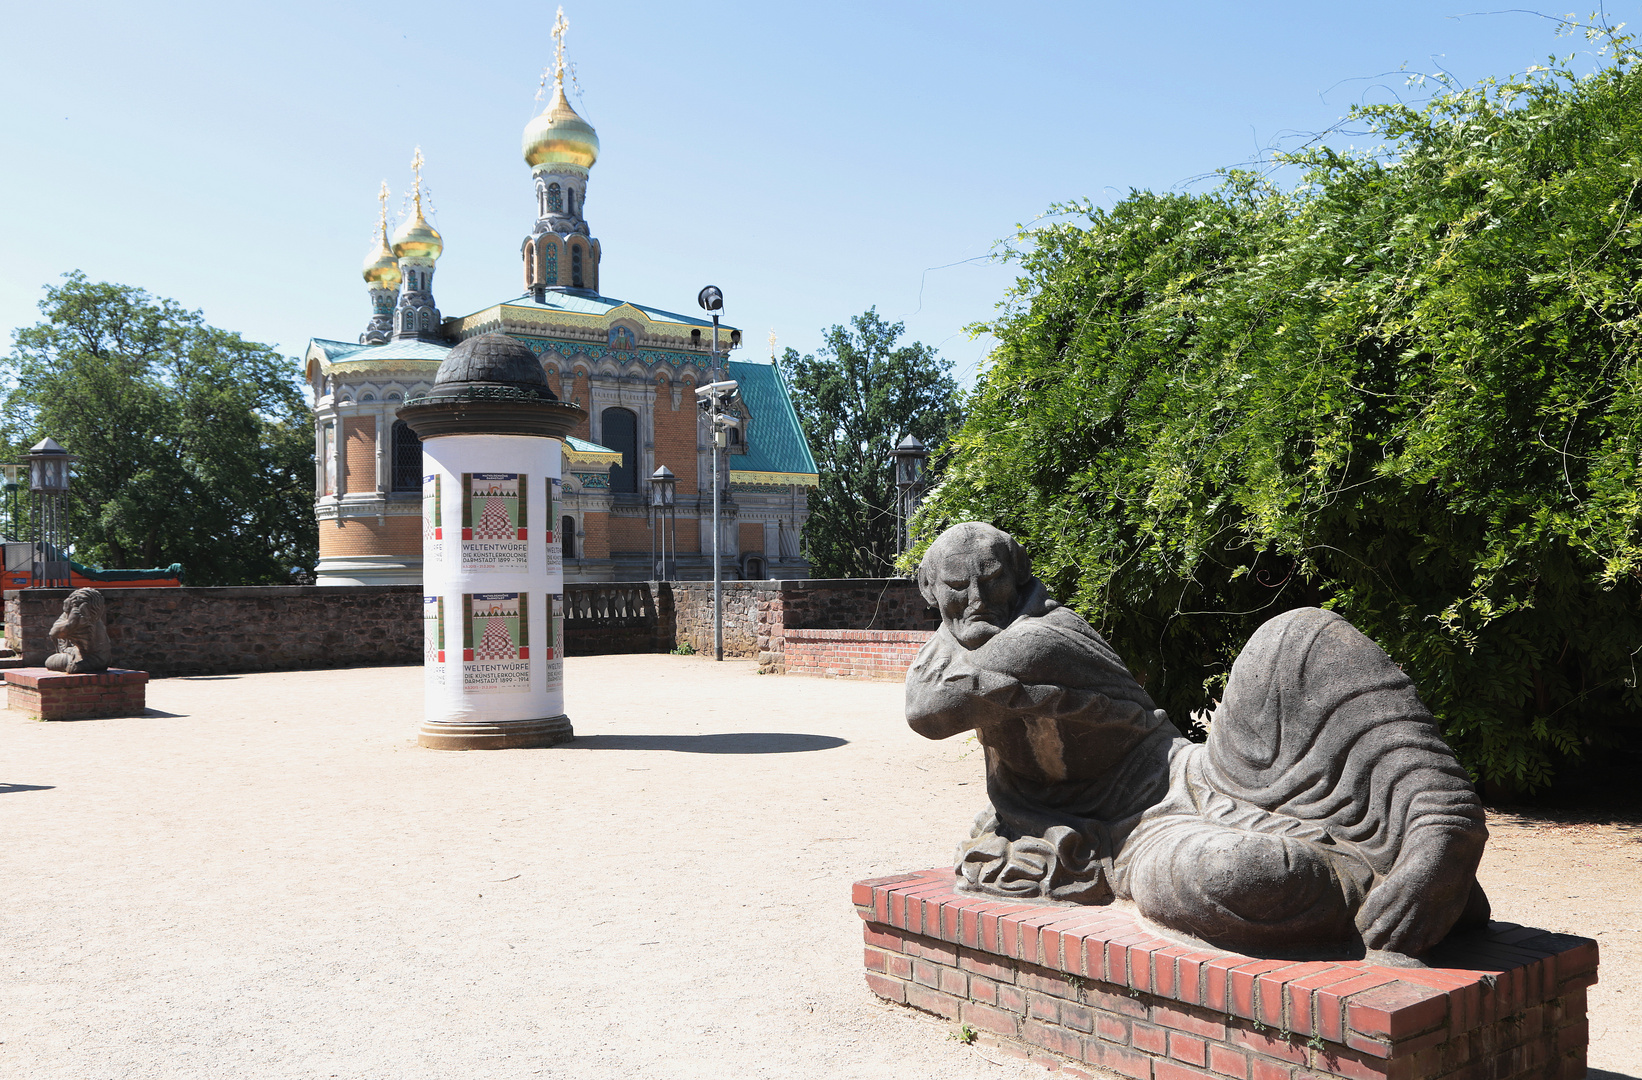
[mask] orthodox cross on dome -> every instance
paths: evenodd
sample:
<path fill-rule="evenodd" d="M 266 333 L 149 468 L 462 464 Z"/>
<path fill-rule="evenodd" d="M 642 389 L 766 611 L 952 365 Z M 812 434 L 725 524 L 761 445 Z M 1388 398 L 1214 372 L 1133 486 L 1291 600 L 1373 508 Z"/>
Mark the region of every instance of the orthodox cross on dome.
<path fill-rule="evenodd" d="M 562 6 L 557 9 L 557 13 L 552 32 L 552 36 L 555 40 L 555 53 L 554 74 L 556 88 L 562 90 L 565 68 L 564 51 L 565 39 L 568 29 L 568 22 L 564 14 Z"/>
<path fill-rule="evenodd" d="M 771 328 L 768 339 L 770 348 L 770 353 L 772 361 L 776 359 L 776 352 L 777 336 L 773 328 Z"/>
<path fill-rule="evenodd" d="M 420 217 L 422 212 L 421 201 L 422 196 L 421 181 L 421 171 L 424 160 L 418 145 L 414 152 L 412 163 L 414 181 L 413 196 L 416 214 Z M 384 181 L 384 191 L 386 186 Z"/>
<path fill-rule="evenodd" d="M 379 232 L 385 238 L 387 234 L 386 226 L 387 218 L 387 205 L 390 194 L 390 190 L 385 178 L 381 184 L 379 195 Z"/>

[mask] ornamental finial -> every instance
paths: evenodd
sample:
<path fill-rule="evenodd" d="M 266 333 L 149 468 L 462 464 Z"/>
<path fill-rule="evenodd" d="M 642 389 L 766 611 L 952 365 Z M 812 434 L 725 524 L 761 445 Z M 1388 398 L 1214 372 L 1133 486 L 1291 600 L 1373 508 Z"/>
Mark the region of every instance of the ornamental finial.
<path fill-rule="evenodd" d="M 557 10 L 556 18 L 553 25 L 552 36 L 555 40 L 555 56 L 554 75 L 556 89 L 562 91 L 565 70 L 564 47 L 568 24 L 561 5 Z"/>
<path fill-rule="evenodd" d="M 413 197 L 416 215 L 420 217 L 422 213 L 421 171 L 424 161 L 419 145 L 414 150 L 412 164 L 414 180 Z M 386 190 L 386 185 L 384 181 L 384 190 Z"/>
<path fill-rule="evenodd" d="M 773 362 L 776 357 L 777 336 L 774 329 L 771 328 L 768 339 L 770 348 L 770 354 Z"/>
<path fill-rule="evenodd" d="M 385 242 L 387 234 L 386 226 L 387 218 L 387 205 L 390 195 L 390 190 L 385 178 L 381 184 L 379 195 L 379 231 Z"/>

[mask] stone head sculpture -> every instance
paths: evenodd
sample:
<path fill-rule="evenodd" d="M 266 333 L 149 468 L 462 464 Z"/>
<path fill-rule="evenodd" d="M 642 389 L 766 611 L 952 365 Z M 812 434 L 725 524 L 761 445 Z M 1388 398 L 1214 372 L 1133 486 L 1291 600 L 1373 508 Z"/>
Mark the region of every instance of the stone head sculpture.
<path fill-rule="evenodd" d="M 928 548 L 917 572 L 918 587 L 926 602 L 937 609 L 947 630 L 961 645 L 972 650 L 992 639 L 1018 616 L 1037 583 L 1032 574 L 1028 553 L 1010 534 L 982 522 L 965 522 L 947 530 Z"/>
<path fill-rule="evenodd" d="M 105 625 L 106 604 L 99 591 L 90 587 L 74 590 L 64 601 L 62 613 L 50 628 L 50 636 L 57 641 L 57 651 L 45 659 L 47 669 L 73 674 L 99 673 L 107 670 L 110 658 L 110 644 Z"/>

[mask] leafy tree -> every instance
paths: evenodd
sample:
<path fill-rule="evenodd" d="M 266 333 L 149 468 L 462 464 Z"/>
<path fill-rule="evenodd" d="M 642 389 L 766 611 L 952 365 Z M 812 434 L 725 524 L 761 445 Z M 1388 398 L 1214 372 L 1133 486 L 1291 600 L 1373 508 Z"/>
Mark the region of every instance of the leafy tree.
<path fill-rule="evenodd" d="M 13 355 L 0 363 L 10 383 L 0 438 L 24 447 L 50 435 L 79 457 L 71 489 L 70 534 L 78 561 L 142 568 L 180 562 L 190 585 L 288 583 L 291 567 L 312 565 L 317 543 L 312 511 L 312 435 L 294 364 L 270 348 L 206 325 L 199 314 L 130 286 L 91 282 L 74 271 L 39 304 L 45 321 L 15 332 Z"/>
<path fill-rule="evenodd" d="M 1642 158 L 1642 81 L 1628 40 L 1609 36 L 1616 52 L 1604 71 L 1578 79 L 1559 63 L 1507 80 L 1446 89 L 1422 108 L 1388 104 L 1355 111 L 1384 142 L 1377 152 L 1345 154 L 1320 146 L 1294 156 L 1306 180 L 1289 192 L 1236 172 L 1208 195 L 1134 192 L 1108 211 L 1077 203 L 1015 246 L 1023 274 L 993 331 L 1001 342 L 973 397 L 942 486 L 925 506 L 923 535 L 962 519 L 989 519 L 1024 540 L 1048 584 L 1103 630 L 1173 716 L 1187 719 L 1211 705 L 1237 650 L 1260 623 L 1285 609 L 1313 603 L 1339 610 L 1383 646 L 1412 676 L 1462 758 L 1479 777 L 1509 789 L 1545 785 L 1559 761 L 1637 740 L 1642 629 Z"/>
<path fill-rule="evenodd" d="M 816 459 L 820 477 L 819 489 L 812 495 L 802 543 L 816 575 L 822 577 L 873 577 L 893 573 L 897 550 L 896 490 L 889 461 L 891 450 L 910 432 L 932 450 L 944 442 L 961 418 L 950 362 L 939 358 L 933 349 L 917 342 L 897 347 L 905 325 L 885 323 L 873 308 L 850 320 L 850 326 L 832 326 L 818 355 L 801 355 L 790 347 L 778 362 L 803 430 Z"/>

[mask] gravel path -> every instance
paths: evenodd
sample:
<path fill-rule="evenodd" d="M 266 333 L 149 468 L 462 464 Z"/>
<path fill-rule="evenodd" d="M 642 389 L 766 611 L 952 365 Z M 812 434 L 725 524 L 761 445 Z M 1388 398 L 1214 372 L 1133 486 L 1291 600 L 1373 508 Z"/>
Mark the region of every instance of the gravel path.
<path fill-rule="evenodd" d="M 751 664 L 664 656 L 608 656 L 567 661 L 567 705 L 579 738 L 555 750 L 449 753 L 414 746 L 421 694 L 419 668 L 362 669 L 154 681 L 146 718 L 41 725 L 0 710 L 0 869 L 9 888 L 0 915 L 0 1075 L 8 1078 L 555 1077 L 990 1078 L 1043 1075 L 949 1039 L 951 1024 L 877 1002 L 861 980 L 860 924 L 848 900 L 855 879 L 940 864 L 984 796 L 974 744 L 926 742 L 903 724 L 900 685 L 757 676 Z M 1593 1079 L 1642 1078 L 1638 832 L 1618 826 L 1539 827 L 1505 820 L 1484 872 L 1500 917 L 1597 936 L 1604 951 L 1603 982 L 1593 992 Z"/>

